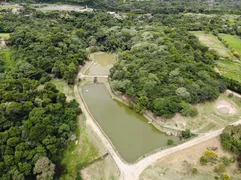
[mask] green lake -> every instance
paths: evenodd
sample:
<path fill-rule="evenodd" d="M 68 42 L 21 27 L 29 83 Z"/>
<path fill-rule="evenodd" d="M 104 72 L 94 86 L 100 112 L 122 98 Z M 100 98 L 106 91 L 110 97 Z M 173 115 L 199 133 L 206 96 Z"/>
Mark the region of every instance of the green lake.
<path fill-rule="evenodd" d="M 174 136 L 168 136 L 156 129 L 153 125 L 149 124 L 147 119 L 143 116 L 137 113 L 132 110 L 127 106 L 120 102 L 112 99 L 109 93 L 104 84 L 93 84 L 89 85 L 85 85 L 82 90 L 83 95 L 86 102 L 91 113 L 102 129 L 112 142 L 124 160 L 131 163 L 133 162 L 143 155 L 152 151 L 158 148 L 167 146 L 167 140 L 171 139 L 175 142 L 179 141 L 179 138 Z"/>
<path fill-rule="evenodd" d="M 109 75 L 109 71 L 113 66 L 113 65 L 116 61 L 116 54 L 104 53 L 95 53 L 91 54 L 93 60 L 93 64 L 87 70 L 85 73 L 87 75 Z"/>

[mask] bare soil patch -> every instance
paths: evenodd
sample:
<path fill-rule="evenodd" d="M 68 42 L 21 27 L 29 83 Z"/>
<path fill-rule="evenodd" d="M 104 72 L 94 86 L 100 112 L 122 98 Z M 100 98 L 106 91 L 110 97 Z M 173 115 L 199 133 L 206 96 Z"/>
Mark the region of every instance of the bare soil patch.
<path fill-rule="evenodd" d="M 213 170 L 215 166 L 208 165 L 204 166 L 200 164 L 199 160 L 203 153 L 208 147 L 214 147 L 212 146 L 218 147 L 216 152 L 219 158 L 220 157 L 224 156 L 231 157 L 234 155 L 224 150 L 221 146 L 219 137 L 214 138 L 184 150 L 179 151 L 170 155 L 164 157 L 160 159 L 154 164 L 148 167 L 142 174 L 139 180 L 157 180 L 161 179 L 166 180 L 189 180 L 214 179 L 215 175 L 216 175 Z M 241 180 L 241 175 L 238 169 L 237 163 L 236 162 L 227 168 L 227 173 L 231 175 L 234 179 Z M 192 175 L 192 168 L 197 168 L 199 173 L 196 175 Z"/>
<path fill-rule="evenodd" d="M 221 114 L 226 115 L 234 115 L 238 113 L 238 109 L 237 109 L 236 105 L 235 105 L 232 103 L 226 100 L 220 99 L 216 101 L 216 111 Z"/>

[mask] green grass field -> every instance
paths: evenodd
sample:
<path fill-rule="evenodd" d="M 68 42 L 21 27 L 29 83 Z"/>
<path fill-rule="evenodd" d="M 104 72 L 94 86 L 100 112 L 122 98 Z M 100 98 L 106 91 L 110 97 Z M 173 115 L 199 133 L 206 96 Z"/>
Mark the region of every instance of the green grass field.
<path fill-rule="evenodd" d="M 78 127 L 76 134 L 76 138 L 77 136 L 76 142 L 74 141 L 69 145 L 68 149 L 65 150 L 63 158 L 61 164 L 65 166 L 66 170 L 65 171 L 62 175 L 60 179 L 63 180 L 80 179 L 80 169 L 89 163 L 93 160 L 97 158 L 99 154 L 97 149 L 95 147 L 90 141 L 88 137 L 88 134 L 85 125 L 80 128 L 79 124 Z M 83 118 L 83 115 L 82 117 L 79 118 Z"/>
<path fill-rule="evenodd" d="M 0 33 L 0 37 L 8 39 L 10 38 L 10 33 Z"/>
<path fill-rule="evenodd" d="M 52 79 L 50 82 L 54 84 L 55 84 L 55 85 L 57 89 L 65 94 L 68 100 L 73 100 L 74 98 L 74 91 L 73 86 L 69 86 L 65 80 L 61 79 Z"/>
<path fill-rule="evenodd" d="M 217 62 L 217 67 L 219 71 L 222 75 L 231 79 L 237 80 L 237 81 L 241 82 L 241 63 L 237 62 L 235 62 L 227 60 L 221 60 Z"/>
<path fill-rule="evenodd" d="M 236 51 L 240 54 L 241 54 L 241 39 L 238 37 L 233 35 L 225 34 L 219 34 L 221 38 L 223 38 L 229 45 L 230 49 Z"/>
<path fill-rule="evenodd" d="M 202 31 L 193 31 L 190 33 L 192 33 L 197 37 L 198 37 L 201 43 L 205 45 L 211 49 L 213 49 L 217 51 L 221 57 L 228 57 L 232 59 L 234 58 L 232 54 L 229 49 L 228 49 L 223 45 L 221 41 L 219 41 L 217 37 L 210 33 L 206 33 Z"/>
<path fill-rule="evenodd" d="M 3 56 L 3 59 L 5 63 L 5 67 L 8 68 L 14 67 L 15 65 L 15 63 L 11 60 L 10 56 L 11 54 L 10 49 L 6 49 L 4 50 L 0 50 L 0 55 Z"/>
<path fill-rule="evenodd" d="M 195 32 L 190 32 L 192 33 L 199 38 L 200 42 L 205 45 L 209 47 L 211 49 L 213 49 L 217 51 L 221 57 L 228 57 L 232 60 L 225 59 L 227 58 L 222 58 L 222 60 L 217 61 L 216 64 L 216 69 L 224 76 L 238 81 L 241 82 L 241 64 L 232 54 L 230 50 L 223 45 L 221 41 L 219 41 L 217 37 L 210 33 L 205 33 L 202 31 L 197 31 Z M 233 43 L 234 47 L 235 47 L 241 51 L 241 39 L 240 41 L 237 37 L 228 35 L 227 37 L 225 34 L 225 36 L 228 40 L 229 41 L 225 40 L 229 43 L 230 41 L 230 44 L 233 38 L 236 40 Z"/>

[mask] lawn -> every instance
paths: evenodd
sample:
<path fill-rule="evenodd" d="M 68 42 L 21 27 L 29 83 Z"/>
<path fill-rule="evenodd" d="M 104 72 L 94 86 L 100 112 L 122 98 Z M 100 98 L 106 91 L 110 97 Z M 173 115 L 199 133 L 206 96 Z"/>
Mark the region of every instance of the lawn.
<path fill-rule="evenodd" d="M 230 49 L 231 49 L 238 52 L 240 55 L 241 53 L 241 39 L 238 37 L 233 35 L 225 34 L 219 34 L 220 37 L 226 41 L 229 45 Z"/>
<path fill-rule="evenodd" d="M 4 50 L 0 50 L 0 55 L 2 56 L 5 63 L 5 67 L 8 68 L 14 67 L 15 65 L 15 63 L 11 60 L 10 55 L 11 54 L 10 49 L 6 49 Z"/>
<path fill-rule="evenodd" d="M 241 111 L 241 105 L 240 98 L 236 97 L 237 96 L 230 97 L 225 93 L 221 94 L 219 98 L 215 101 L 209 101 L 195 105 L 198 111 L 198 115 L 195 117 L 185 117 L 178 114 L 173 118 L 167 121 L 166 124 L 172 126 L 177 126 L 183 129 L 189 129 L 197 133 L 203 133 L 223 128 L 224 127 L 231 123 L 236 121 L 240 119 Z M 220 107 L 226 107 L 230 108 L 229 111 L 235 110 L 235 114 L 225 114 L 223 111 L 222 113 Z"/>
<path fill-rule="evenodd" d="M 227 60 L 221 60 L 217 62 L 217 68 L 222 75 L 228 78 L 233 79 L 237 81 L 241 82 L 241 63 Z"/>
<path fill-rule="evenodd" d="M 65 170 L 62 175 L 60 179 L 62 180 L 81 179 L 80 170 L 83 167 L 98 157 L 99 154 L 97 149 L 95 147 L 90 141 L 88 135 L 87 130 L 85 125 L 79 126 L 79 124 L 78 123 L 78 128 L 76 133 L 76 137 L 77 137 L 76 141 L 72 141 L 68 148 L 68 149 L 65 150 L 63 158 L 61 163 L 65 168 Z M 79 117 L 83 119 L 83 116 Z"/>
<path fill-rule="evenodd" d="M 0 33 L 0 37 L 8 39 L 10 38 L 10 33 Z"/>
<path fill-rule="evenodd" d="M 219 41 L 217 37 L 210 33 L 205 33 L 202 31 L 192 31 L 191 33 L 198 37 L 201 43 L 207 46 L 211 49 L 213 49 L 217 51 L 221 57 L 228 57 L 232 60 L 225 59 L 227 58 L 222 58 L 222 59 L 216 62 L 216 69 L 224 76 L 238 81 L 241 82 L 241 64 L 232 54 L 230 50 L 223 45 L 221 41 Z M 227 37 L 232 37 L 227 39 L 229 39 L 229 43 L 230 42 L 233 40 L 230 38 L 234 38 L 236 40 L 233 42 L 232 43 L 236 45 L 234 47 L 238 48 L 239 47 L 240 52 L 241 50 L 241 39 L 240 41 L 237 37 L 229 35 L 228 36 L 224 35 Z M 238 43 L 239 41 L 239 45 Z"/>
<path fill-rule="evenodd" d="M 211 49 L 213 49 L 217 51 L 221 57 L 228 57 L 232 59 L 234 58 L 232 54 L 229 49 L 228 49 L 223 45 L 221 41 L 219 41 L 217 37 L 210 33 L 206 33 L 202 31 L 193 31 L 190 33 L 192 33 L 197 37 L 198 37 L 201 43 L 205 45 Z"/>
<path fill-rule="evenodd" d="M 50 82 L 54 84 L 55 84 L 56 88 L 61 92 L 63 92 L 66 96 L 68 101 L 69 101 L 74 99 L 74 91 L 73 87 L 74 88 L 73 86 L 69 86 L 65 80 L 61 79 L 52 79 Z"/>

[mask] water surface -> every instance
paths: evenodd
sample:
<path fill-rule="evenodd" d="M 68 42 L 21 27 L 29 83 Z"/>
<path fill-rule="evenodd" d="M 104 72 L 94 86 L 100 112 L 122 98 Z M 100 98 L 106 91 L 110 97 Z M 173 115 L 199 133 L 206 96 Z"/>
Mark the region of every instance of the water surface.
<path fill-rule="evenodd" d="M 108 76 L 109 75 L 109 71 L 113 66 L 113 65 L 116 61 L 116 54 L 104 53 L 94 53 L 93 52 L 92 57 L 94 60 L 93 64 L 90 67 L 86 72 L 85 74 L 88 75 L 104 75 Z"/>
<path fill-rule="evenodd" d="M 128 162 L 133 162 L 145 154 L 156 149 L 167 145 L 167 140 L 170 139 L 174 140 L 175 142 L 178 141 L 178 138 L 174 136 L 168 136 L 156 129 L 153 125 L 149 124 L 147 119 L 143 115 L 138 114 L 122 103 L 116 100 L 111 99 L 109 93 L 104 84 L 94 84 L 90 85 L 83 86 L 82 92 L 89 109 L 96 120 L 117 149 L 122 158 Z"/>

